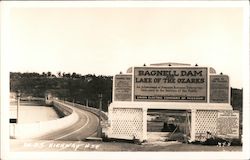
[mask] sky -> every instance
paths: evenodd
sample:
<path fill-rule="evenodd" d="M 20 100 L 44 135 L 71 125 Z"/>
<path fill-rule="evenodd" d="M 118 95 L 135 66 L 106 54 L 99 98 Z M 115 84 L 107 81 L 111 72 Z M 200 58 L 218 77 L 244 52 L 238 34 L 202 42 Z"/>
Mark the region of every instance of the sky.
<path fill-rule="evenodd" d="M 124 74 L 129 67 L 147 65 L 155 63 L 173 62 L 212 67 L 217 71 L 230 76 L 231 80 L 231 86 L 239 88 L 243 87 L 242 81 L 243 67 L 243 13 L 241 8 L 180 8 L 176 7 L 146 8 L 82 8 L 16 8 L 11 10 L 9 18 L 10 25 L 9 30 L 9 43 L 11 46 L 8 52 L 9 60 L 8 67 L 11 72 L 51 72 L 55 74 L 59 71 L 64 72 L 74 72 L 83 74 L 112 75 L 118 74 L 121 70 Z"/>

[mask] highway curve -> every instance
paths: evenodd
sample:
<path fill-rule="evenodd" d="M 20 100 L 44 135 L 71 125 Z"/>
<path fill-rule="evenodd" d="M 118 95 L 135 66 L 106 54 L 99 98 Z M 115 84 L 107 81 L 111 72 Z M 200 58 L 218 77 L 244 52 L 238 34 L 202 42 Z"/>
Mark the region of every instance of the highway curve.
<path fill-rule="evenodd" d="M 71 106 L 67 105 L 65 105 L 71 108 L 78 114 L 79 118 L 79 119 L 76 123 L 71 126 L 48 134 L 38 138 L 40 140 L 53 140 L 72 141 L 77 141 L 84 140 L 84 139 L 93 135 L 96 134 L 99 121 L 98 117 L 94 114 L 90 112 Z"/>

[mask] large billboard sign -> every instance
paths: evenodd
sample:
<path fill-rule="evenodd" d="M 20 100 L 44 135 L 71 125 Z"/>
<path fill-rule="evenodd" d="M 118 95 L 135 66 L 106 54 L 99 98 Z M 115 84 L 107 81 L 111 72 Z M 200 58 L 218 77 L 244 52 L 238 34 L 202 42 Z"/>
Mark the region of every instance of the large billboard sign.
<path fill-rule="evenodd" d="M 229 103 L 229 77 L 226 75 L 211 75 L 210 78 L 210 103 Z"/>
<path fill-rule="evenodd" d="M 167 68 L 159 67 L 134 67 L 134 101 L 150 101 L 173 102 L 207 102 L 207 68 L 203 67 L 171 67 Z"/>
<path fill-rule="evenodd" d="M 132 75 L 125 75 L 119 74 L 121 75 L 117 75 L 115 76 L 114 97 L 114 101 L 131 101 L 132 99 Z"/>

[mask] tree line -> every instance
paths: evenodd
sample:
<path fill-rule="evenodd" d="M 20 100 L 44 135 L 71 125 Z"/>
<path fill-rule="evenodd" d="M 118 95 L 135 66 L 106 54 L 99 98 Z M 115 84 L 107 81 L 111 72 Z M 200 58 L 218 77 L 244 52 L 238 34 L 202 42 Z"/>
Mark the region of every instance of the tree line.
<path fill-rule="evenodd" d="M 28 72 L 24 73 L 16 72 L 10 72 L 10 91 L 15 92 L 20 89 L 22 98 L 23 97 L 31 96 L 36 97 L 44 97 L 46 93 L 51 93 L 55 97 L 61 99 L 86 105 L 87 104 L 92 107 L 97 107 L 98 109 L 99 103 L 99 99 L 98 94 L 102 94 L 103 103 L 103 110 L 107 111 L 108 104 L 111 103 L 112 95 L 112 76 L 97 76 L 93 74 L 82 75 L 74 72 L 72 73 L 59 72 L 55 75 L 50 72 L 44 72 L 41 74 L 34 72 L 30 73 Z"/>
<path fill-rule="evenodd" d="M 33 72 L 32 73 L 28 72 L 24 73 L 16 72 L 10 72 L 10 91 L 13 92 L 20 90 L 23 97 L 31 96 L 36 97 L 44 97 L 46 92 L 50 93 L 55 97 L 61 99 L 86 105 L 87 104 L 93 107 L 99 107 L 99 101 L 98 94 L 103 94 L 103 110 L 107 111 L 108 106 L 112 99 L 112 83 L 113 79 L 112 76 L 97 76 L 93 74 L 82 75 L 74 72 L 72 73 L 59 72 L 55 75 L 50 72 L 44 72 L 40 74 Z M 231 88 L 231 104 L 234 109 L 242 111 L 242 105 L 243 89 Z"/>

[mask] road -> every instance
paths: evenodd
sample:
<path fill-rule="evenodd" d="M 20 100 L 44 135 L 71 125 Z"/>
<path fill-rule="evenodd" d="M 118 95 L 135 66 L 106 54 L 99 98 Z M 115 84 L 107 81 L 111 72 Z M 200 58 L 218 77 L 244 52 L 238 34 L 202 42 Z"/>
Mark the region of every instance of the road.
<path fill-rule="evenodd" d="M 78 121 L 69 127 L 56 131 L 35 139 L 10 139 L 10 150 L 13 151 L 76 151 L 80 149 L 89 150 L 96 150 L 99 146 L 99 144 L 91 144 L 87 142 L 83 141 L 88 137 L 97 135 L 97 129 L 99 122 L 99 121 L 98 117 L 94 114 L 90 112 L 68 105 L 64 104 L 68 107 L 72 108 L 76 113 L 79 117 Z"/>
<path fill-rule="evenodd" d="M 78 141 L 83 140 L 88 137 L 92 136 L 96 134 L 99 121 L 98 117 L 94 114 L 90 112 L 82 110 L 78 108 L 67 105 L 67 106 L 71 108 L 79 115 L 79 119 L 76 123 L 71 126 L 49 134 L 43 136 L 38 138 L 40 140 L 52 140 L 71 141 Z"/>

